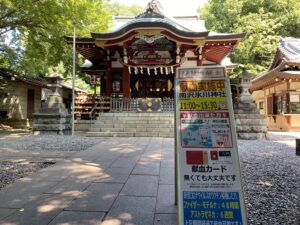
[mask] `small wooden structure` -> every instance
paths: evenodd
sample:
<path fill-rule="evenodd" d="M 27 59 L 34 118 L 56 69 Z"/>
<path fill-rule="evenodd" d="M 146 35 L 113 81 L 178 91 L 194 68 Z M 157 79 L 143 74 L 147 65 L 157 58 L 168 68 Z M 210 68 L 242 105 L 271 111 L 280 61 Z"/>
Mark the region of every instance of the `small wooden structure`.
<path fill-rule="evenodd" d="M 268 130 L 277 131 L 300 131 L 300 39 L 290 38 L 285 38 L 280 41 L 273 61 L 268 71 L 256 78 L 252 80 L 250 90 L 260 112 L 262 114 L 267 116 L 267 122 Z"/>
<path fill-rule="evenodd" d="M 0 76 L 0 119 L 4 124 L 12 126 L 18 128 L 23 128 L 30 127 L 33 116 L 33 114 L 39 110 L 41 106 L 41 89 L 47 85 L 43 79 L 29 77 L 20 75 L 15 72 L 7 70 L 2 69 Z"/>

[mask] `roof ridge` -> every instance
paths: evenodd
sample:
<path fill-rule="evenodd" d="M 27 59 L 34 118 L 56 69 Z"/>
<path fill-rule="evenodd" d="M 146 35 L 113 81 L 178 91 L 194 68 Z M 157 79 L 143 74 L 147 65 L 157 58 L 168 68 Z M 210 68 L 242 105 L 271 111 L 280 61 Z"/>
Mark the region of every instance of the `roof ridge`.
<path fill-rule="evenodd" d="M 292 38 L 283 38 L 278 45 L 278 49 L 283 55 L 286 59 L 290 60 L 299 59 L 300 61 L 300 39 Z M 297 42 L 298 44 L 298 45 L 296 44 Z"/>
<path fill-rule="evenodd" d="M 1 68 L 0 71 L 1 74 L 5 76 L 12 77 L 13 77 L 24 82 L 30 83 L 39 86 L 44 86 L 46 81 L 45 80 L 43 77 L 32 77 L 25 74 L 21 74 L 15 71 L 9 69 L 3 68 Z"/>
<path fill-rule="evenodd" d="M 174 18 L 174 16 L 167 15 L 162 6 L 162 5 L 159 0 L 151 0 L 148 4 L 147 8 L 146 8 L 145 12 L 142 13 L 135 17 L 135 19 L 146 18 L 156 18 L 165 19 L 169 22 L 174 23 L 178 26 L 179 26 L 183 29 L 189 31 L 193 31 L 179 23 L 177 19 Z"/>
<path fill-rule="evenodd" d="M 141 18 L 163 18 L 165 17 L 160 8 L 158 5 L 159 4 L 161 6 L 160 2 L 157 0 L 151 0 L 148 4 L 146 10 L 142 13 L 138 15 L 135 17 L 136 19 Z"/>

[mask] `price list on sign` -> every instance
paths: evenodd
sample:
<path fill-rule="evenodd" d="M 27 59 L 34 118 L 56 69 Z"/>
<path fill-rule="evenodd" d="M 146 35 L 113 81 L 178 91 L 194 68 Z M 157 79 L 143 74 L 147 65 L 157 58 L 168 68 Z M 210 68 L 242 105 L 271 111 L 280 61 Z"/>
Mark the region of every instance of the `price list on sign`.
<path fill-rule="evenodd" d="M 217 224 L 236 225 L 243 225 L 247 224 L 244 198 L 241 181 L 241 176 L 234 120 L 229 81 L 225 75 L 225 69 L 222 67 L 199 67 L 195 68 L 178 68 L 175 81 L 176 87 L 176 133 L 177 183 L 178 187 L 177 191 L 179 211 L 179 225 L 213 225 Z"/>

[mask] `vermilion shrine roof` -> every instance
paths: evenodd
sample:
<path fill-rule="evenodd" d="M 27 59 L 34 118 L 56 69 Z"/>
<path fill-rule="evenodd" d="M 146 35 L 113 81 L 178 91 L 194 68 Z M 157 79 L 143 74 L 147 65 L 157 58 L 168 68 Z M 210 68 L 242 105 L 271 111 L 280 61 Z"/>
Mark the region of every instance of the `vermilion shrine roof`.
<path fill-rule="evenodd" d="M 187 50 L 193 51 L 195 55 L 201 62 L 205 60 L 219 65 L 225 57 L 236 47 L 239 42 L 245 35 L 244 33 L 232 34 L 225 34 L 213 33 L 206 30 L 204 23 L 197 17 L 179 17 L 175 18 L 167 15 L 163 10 L 159 1 L 151 0 L 143 13 L 134 18 L 127 17 L 119 18 L 117 29 L 107 33 L 92 33 L 90 37 L 76 38 L 76 50 L 98 68 L 105 66 L 106 61 L 117 52 L 122 57 L 127 54 L 129 59 L 136 57 L 140 51 L 144 51 L 152 46 L 155 46 L 156 52 L 160 52 L 159 58 L 169 58 L 174 60 L 153 60 L 150 62 L 140 60 L 140 55 L 133 60 L 129 60 L 128 66 L 136 66 L 140 63 L 151 65 L 157 65 L 161 63 L 165 65 L 178 65 L 178 61 L 175 56 L 183 57 Z M 73 37 L 64 37 L 70 45 L 73 41 Z M 152 58 L 158 57 L 152 54 L 148 56 Z M 121 26 L 120 20 L 124 22 Z M 125 48 L 127 52 L 123 52 Z"/>

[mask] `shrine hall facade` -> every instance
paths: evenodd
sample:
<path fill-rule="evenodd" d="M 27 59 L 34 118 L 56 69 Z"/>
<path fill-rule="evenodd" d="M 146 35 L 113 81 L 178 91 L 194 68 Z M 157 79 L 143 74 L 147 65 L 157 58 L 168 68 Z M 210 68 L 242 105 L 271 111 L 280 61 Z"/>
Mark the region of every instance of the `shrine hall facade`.
<path fill-rule="evenodd" d="M 76 38 L 76 51 L 86 59 L 86 63 L 82 67 L 82 71 L 91 77 L 91 80 L 100 85 L 101 96 L 129 98 L 174 98 L 174 78 L 176 75 L 176 68 L 191 68 L 201 66 L 208 66 L 223 65 L 226 58 L 234 49 L 245 35 L 244 33 L 234 34 L 226 34 L 214 33 L 207 31 L 202 20 L 195 16 L 170 17 L 165 14 L 159 1 L 153 0 L 149 2 L 145 12 L 135 17 L 116 17 L 114 20 L 115 29 L 108 33 L 92 33 L 90 37 L 80 37 Z M 68 44 L 73 45 L 73 37 L 65 37 Z"/>

